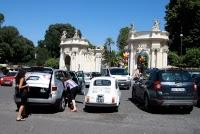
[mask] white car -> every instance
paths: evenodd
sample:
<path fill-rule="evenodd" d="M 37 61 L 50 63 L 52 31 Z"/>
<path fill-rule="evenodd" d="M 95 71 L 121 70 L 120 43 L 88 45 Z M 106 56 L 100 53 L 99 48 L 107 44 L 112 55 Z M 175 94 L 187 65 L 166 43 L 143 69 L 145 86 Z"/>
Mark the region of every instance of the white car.
<path fill-rule="evenodd" d="M 96 77 L 92 79 L 91 78 L 90 85 L 88 92 L 85 97 L 85 101 L 84 102 L 86 111 L 88 108 L 95 107 L 112 107 L 116 110 L 114 111 L 118 111 L 119 103 L 120 105 L 121 92 L 119 89 L 119 87 L 116 79 L 111 77 L 106 77 L 102 76 L 100 77 Z"/>

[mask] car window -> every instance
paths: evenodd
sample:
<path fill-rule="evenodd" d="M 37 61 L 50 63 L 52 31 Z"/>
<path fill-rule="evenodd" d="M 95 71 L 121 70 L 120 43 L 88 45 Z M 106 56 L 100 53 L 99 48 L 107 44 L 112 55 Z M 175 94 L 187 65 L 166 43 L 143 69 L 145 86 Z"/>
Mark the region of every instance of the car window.
<path fill-rule="evenodd" d="M 109 80 L 95 80 L 94 82 L 94 86 L 111 86 L 111 81 Z"/>
<path fill-rule="evenodd" d="M 112 68 L 114 69 L 110 69 L 111 76 L 112 75 L 128 75 L 127 71 L 125 69 L 121 68 Z"/>
<path fill-rule="evenodd" d="M 15 76 L 17 73 L 18 72 L 8 72 L 6 76 Z"/>
<path fill-rule="evenodd" d="M 32 67 L 28 69 L 25 71 L 30 72 L 36 72 L 45 73 L 52 74 L 53 70 L 52 72 L 52 69 L 48 68 L 38 67 Z"/>
<path fill-rule="evenodd" d="M 56 71 L 55 74 L 55 78 L 59 80 L 61 80 L 65 77 L 64 76 L 62 71 Z"/>
<path fill-rule="evenodd" d="M 188 82 L 192 81 L 192 77 L 191 76 L 188 72 L 184 71 L 167 71 L 165 72 L 161 72 L 160 77 L 161 77 L 161 81 L 167 81 L 165 82 L 169 81 L 167 82 L 178 81 L 184 81 L 184 82 L 188 81 Z"/>

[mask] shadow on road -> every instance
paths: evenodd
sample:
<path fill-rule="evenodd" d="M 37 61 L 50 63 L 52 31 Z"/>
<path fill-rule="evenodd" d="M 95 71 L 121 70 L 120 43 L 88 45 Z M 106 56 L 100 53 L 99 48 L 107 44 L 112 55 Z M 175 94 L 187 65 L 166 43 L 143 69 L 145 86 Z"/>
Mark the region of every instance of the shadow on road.
<path fill-rule="evenodd" d="M 82 109 L 86 112 L 91 113 L 110 113 L 117 112 L 115 108 L 112 108 L 108 107 L 110 108 L 106 107 L 89 107 Z"/>
<path fill-rule="evenodd" d="M 190 114 L 190 112 L 186 111 L 183 107 L 173 106 L 165 107 L 157 106 L 153 106 L 148 110 L 147 111 L 144 107 L 144 104 L 141 102 L 137 100 L 132 100 L 132 98 L 129 98 L 129 102 L 130 101 L 137 107 L 141 110 L 152 114 Z"/>
<path fill-rule="evenodd" d="M 51 107 L 45 106 L 31 106 L 27 109 L 29 109 L 29 113 L 32 114 L 53 114 L 57 113 L 57 111 Z"/>

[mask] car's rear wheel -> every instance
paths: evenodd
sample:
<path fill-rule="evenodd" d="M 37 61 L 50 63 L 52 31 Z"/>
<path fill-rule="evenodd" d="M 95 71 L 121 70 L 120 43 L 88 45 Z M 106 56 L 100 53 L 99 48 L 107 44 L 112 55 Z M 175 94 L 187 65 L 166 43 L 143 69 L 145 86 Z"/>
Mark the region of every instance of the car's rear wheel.
<path fill-rule="evenodd" d="M 136 99 L 136 93 L 134 88 L 132 88 L 132 101 L 135 101 Z"/>
<path fill-rule="evenodd" d="M 85 105 L 84 111 L 89 112 L 90 108 L 90 107 Z"/>
<path fill-rule="evenodd" d="M 188 106 L 184 108 L 184 112 L 187 114 L 191 114 L 189 113 L 193 110 L 193 106 Z"/>
<path fill-rule="evenodd" d="M 147 111 L 151 110 L 150 109 L 150 105 L 148 96 L 145 94 L 144 97 L 144 109 Z"/>
<path fill-rule="evenodd" d="M 58 111 L 61 112 L 65 110 L 66 105 L 66 101 L 64 95 L 61 97 L 61 99 L 58 105 Z"/>
<path fill-rule="evenodd" d="M 115 106 L 114 108 L 114 112 L 118 112 L 119 110 L 119 106 Z"/>

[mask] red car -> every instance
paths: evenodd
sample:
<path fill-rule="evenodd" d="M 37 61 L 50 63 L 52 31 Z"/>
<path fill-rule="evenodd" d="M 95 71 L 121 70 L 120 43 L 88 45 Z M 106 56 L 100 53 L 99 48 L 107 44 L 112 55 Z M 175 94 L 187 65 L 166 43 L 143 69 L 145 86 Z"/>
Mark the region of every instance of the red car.
<path fill-rule="evenodd" d="M 2 71 L 0 69 L 0 86 L 1 84 L 1 79 L 4 75 Z"/>
<path fill-rule="evenodd" d="M 4 76 L 0 79 L 1 82 L 0 82 L 2 86 L 4 85 L 9 86 L 13 86 L 13 84 L 15 80 L 16 74 L 17 76 L 17 71 L 11 71 L 13 72 L 9 72 Z"/>

